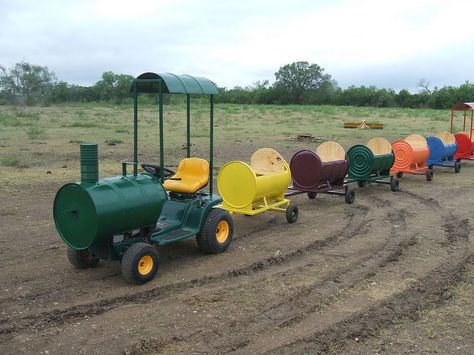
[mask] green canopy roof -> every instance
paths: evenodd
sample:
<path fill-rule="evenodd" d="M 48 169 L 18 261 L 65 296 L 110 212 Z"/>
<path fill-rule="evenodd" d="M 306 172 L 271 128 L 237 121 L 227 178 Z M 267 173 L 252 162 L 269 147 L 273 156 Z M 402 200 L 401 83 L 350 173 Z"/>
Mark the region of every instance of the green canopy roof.
<path fill-rule="evenodd" d="M 187 75 L 177 75 L 170 73 L 157 73 L 147 72 L 140 75 L 135 79 L 130 90 L 132 93 L 136 82 L 138 93 L 159 93 L 159 83 L 153 80 L 159 79 L 163 80 L 163 93 L 176 94 L 199 94 L 214 95 L 218 94 L 218 88 L 213 82 L 206 78 Z"/>

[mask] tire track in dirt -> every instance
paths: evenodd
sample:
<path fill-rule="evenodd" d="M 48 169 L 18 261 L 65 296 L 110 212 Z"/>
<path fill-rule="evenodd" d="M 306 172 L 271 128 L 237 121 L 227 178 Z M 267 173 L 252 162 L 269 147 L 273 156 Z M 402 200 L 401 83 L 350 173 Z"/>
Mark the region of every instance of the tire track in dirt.
<path fill-rule="evenodd" d="M 310 286 L 299 287 L 288 297 L 259 309 L 236 322 L 224 322 L 218 330 L 211 327 L 208 332 L 203 333 L 202 328 L 196 328 L 185 338 L 179 336 L 160 339 L 147 337 L 125 348 L 128 352 L 141 351 L 172 351 L 178 349 L 186 349 L 203 337 L 213 333 L 217 333 L 217 339 L 209 337 L 207 345 L 203 351 L 212 352 L 240 351 L 245 352 L 251 349 L 254 341 L 249 331 L 254 331 L 259 324 L 264 329 L 276 328 L 283 332 L 301 323 L 310 315 L 322 309 L 330 307 L 349 290 L 375 275 L 387 264 L 400 263 L 399 257 L 404 255 L 405 251 L 416 245 L 416 237 L 407 233 L 406 219 L 409 214 L 403 208 L 399 210 L 396 206 L 382 213 L 391 223 L 399 225 L 397 229 L 393 228 L 386 243 L 371 251 L 370 255 L 344 267 L 339 267 Z M 40 314 L 37 318 L 31 319 L 27 317 L 9 318 L 8 322 L 21 322 L 18 326 L 10 332 L 4 333 L 5 338 L 24 331 L 42 332 L 49 327 L 70 322 L 84 317 L 84 315 L 96 316 L 123 305 L 137 305 L 166 299 L 189 293 L 201 293 L 212 292 L 207 288 L 213 288 L 222 292 L 233 287 L 257 287 L 260 280 L 269 274 L 284 275 L 288 279 L 306 269 L 315 268 L 314 259 L 321 255 L 335 254 L 330 250 L 346 242 L 378 229 L 373 218 L 367 220 L 367 211 L 374 212 L 387 206 L 387 201 L 375 198 L 374 207 L 361 212 L 355 209 L 346 208 L 345 213 L 348 217 L 345 225 L 322 240 L 317 240 L 305 246 L 281 255 L 260 260 L 246 266 L 208 277 L 157 288 L 129 296 L 113 298 L 66 309 L 72 313 L 57 310 Z M 313 332 L 303 338 L 287 338 L 287 344 L 280 347 L 276 346 L 269 351 L 292 352 L 292 349 L 323 349 L 326 335 L 333 325 L 328 325 L 323 332 Z M 436 201 L 428 199 L 422 203 L 437 211 L 447 240 L 450 230 L 456 230 L 462 225 L 465 231 L 451 240 L 450 244 L 462 243 L 469 235 L 469 225 L 467 220 L 452 219 L 452 214 L 442 211 Z M 356 313 L 337 324 L 342 329 L 340 333 L 344 342 L 352 336 L 344 337 L 344 323 L 350 324 L 359 322 Z M 367 321 L 367 329 L 371 329 L 372 323 Z M 359 314 L 362 321 L 366 321 L 363 314 Z M 321 345 L 315 346 L 314 341 L 319 341 Z M 286 317 L 278 317 L 282 312 Z M 323 339 L 313 339 L 320 335 Z M 374 322 L 382 317 L 376 316 Z M 372 225 L 367 229 L 368 221 Z M 416 200 L 416 195 L 409 198 Z M 272 233 L 271 227 L 268 232 Z"/>
<path fill-rule="evenodd" d="M 278 328 L 282 329 L 302 319 L 306 313 L 313 312 L 320 308 L 322 304 L 330 304 L 335 295 L 369 277 L 380 267 L 396 259 L 405 249 L 415 244 L 411 237 L 407 242 L 396 238 L 389 238 L 386 242 L 356 264 L 352 264 L 344 268 L 337 270 L 321 280 L 274 304 L 270 305 L 248 319 L 244 320 L 239 324 L 234 321 L 229 324 L 220 324 L 218 333 L 214 330 L 203 333 L 199 331 L 185 339 L 186 343 L 196 344 L 203 337 L 214 344 L 215 349 L 219 353 L 227 352 L 244 347 L 248 344 L 248 340 L 242 340 L 243 337 L 250 337 L 256 334 L 260 334 L 267 329 Z M 143 339 L 142 341 L 127 348 L 126 352 L 156 351 L 174 342 L 162 339 L 155 344 L 160 344 L 155 348 L 149 346 L 154 342 L 150 339 Z M 362 226 L 355 226 L 346 232 L 348 236 L 344 241 L 349 240 L 357 236 L 369 233 L 372 227 L 367 224 Z M 404 221 L 406 213 L 402 210 L 395 213 L 387 213 L 387 217 L 393 224 L 397 223 L 406 227 Z M 258 280 L 251 280 L 250 284 L 258 289 Z M 189 349 L 178 347 L 178 351 L 189 351 Z M 219 339 L 225 339 L 225 343 L 219 345 Z M 379 223 L 372 218 L 371 222 Z M 209 351 L 209 349 L 202 349 L 202 351 Z M 280 315 L 289 315 L 284 318 Z"/>
<path fill-rule="evenodd" d="M 405 238 L 393 238 L 404 234 L 407 230 L 406 221 L 407 212 L 393 207 L 393 212 L 388 214 L 392 226 L 399 224 L 403 226 L 398 228 L 393 227 L 390 238 L 398 248 L 395 248 L 393 253 L 390 253 L 375 266 L 367 270 L 367 272 L 361 275 L 360 270 L 350 270 L 353 272 L 341 273 L 345 280 L 338 280 L 343 284 L 338 287 L 331 287 L 325 283 L 331 278 L 322 281 L 292 297 L 270 307 L 259 314 L 259 319 L 255 318 L 251 321 L 244 322 L 240 325 L 232 324 L 231 331 L 227 332 L 221 324 L 218 333 L 217 340 L 212 338 L 212 334 L 216 333 L 215 329 L 207 333 L 197 332 L 196 338 L 207 338 L 217 352 L 226 352 L 236 350 L 246 353 L 255 351 L 260 352 L 264 349 L 248 349 L 249 340 L 242 340 L 242 333 L 247 333 L 251 322 L 258 324 L 258 337 L 261 337 L 262 331 L 268 328 L 276 327 L 283 330 L 295 323 L 299 322 L 305 318 L 306 314 L 318 311 L 321 307 L 318 305 L 311 307 L 307 306 L 312 302 L 302 302 L 300 312 L 288 320 L 282 322 L 281 319 L 276 321 L 267 313 L 272 312 L 280 314 L 294 314 L 297 309 L 294 304 L 298 302 L 298 299 L 311 298 L 313 304 L 323 304 L 327 307 L 336 296 L 337 293 L 351 288 L 356 284 L 363 280 L 373 276 L 373 269 L 382 269 L 389 263 L 396 263 L 405 250 L 417 243 L 414 236 L 405 236 Z M 465 225 L 460 234 L 460 238 L 467 238 L 469 234 L 468 222 L 464 220 L 461 222 L 450 213 L 442 209 L 440 205 L 434 200 L 421 198 L 416 195 L 411 196 L 429 205 L 431 209 L 435 210 L 445 223 L 443 228 L 448 229 L 455 225 Z M 156 346 L 150 346 L 155 342 L 151 339 L 145 339 L 125 350 L 133 352 L 135 350 L 144 351 L 152 351 L 163 350 L 163 347 L 171 344 L 163 339 L 155 343 Z M 468 261 L 469 255 L 466 258 L 462 258 L 460 263 L 456 265 L 453 272 L 448 268 L 441 266 L 433 272 L 433 275 L 445 271 L 447 275 L 457 275 L 458 271 Z M 354 316 L 344 320 L 332 327 L 330 331 L 319 334 L 323 336 L 329 332 L 341 333 L 336 331 L 342 324 L 351 323 L 353 319 L 364 319 L 364 314 L 357 314 Z M 404 299 L 404 294 L 411 296 L 412 289 L 418 289 L 415 286 L 397 296 L 393 299 Z M 386 201 L 376 198 L 375 199 L 377 207 L 386 206 Z M 196 339 L 192 336 L 185 339 L 185 343 L 195 343 Z M 402 310 L 394 312 L 392 309 L 391 317 L 403 314 Z M 239 335 L 235 341 L 229 343 L 232 333 Z M 227 344 L 219 346 L 218 338 L 224 338 Z M 289 347 L 283 347 L 283 353 L 295 350 Z M 334 339 L 340 339 L 340 335 L 334 335 L 329 343 L 334 342 Z M 447 277 L 443 278 L 440 287 L 444 287 L 445 281 L 450 279 Z M 324 291 L 321 290 L 322 286 L 327 288 L 326 299 L 324 299 Z M 178 347 L 179 351 L 186 351 L 187 347 Z M 425 284 L 431 279 L 426 276 L 426 280 L 422 280 Z M 319 291 L 315 295 L 310 292 L 316 289 Z M 413 298 L 416 300 L 411 305 L 416 305 L 418 298 Z M 439 281 L 435 281 L 434 284 L 440 286 Z M 361 329 L 359 323 L 355 329 Z M 165 347 L 164 352 L 169 350 L 174 351 Z M 374 323 L 377 324 L 377 317 L 375 317 Z M 209 351 L 209 349 L 201 349 L 204 351 Z M 407 307 L 407 312 L 410 312 L 409 307 Z M 268 326 L 264 323 L 267 319 Z M 271 352 L 278 349 L 272 348 Z M 224 325 L 225 329 L 229 325 Z M 313 296 L 319 296 L 319 299 Z M 267 344 L 272 342 L 263 342 Z M 383 325 L 383 321 L 379 324 Z"/>
<path fill-rule="evenodd" d="M 360 228 L 364 222 L 364 218 L 368 210 L 363 208 L 356 210 L 352 210 L 347 213 L 347 223 L 336 232 L 324 239 L 314 241 L 289 253 L 258 260 L 246 266 L 230 270 L 222 273 L 189 280 L 147 290 L 142 292 L 103 299 L 99 301 L 41 313 L 33 316 L 17 317 L 0 319 L 0 336 L 10 334 L 33 327 L 43 328 L 52 325 L 60 324 L 87 316 L 95 316 L 124 304 L 139 304 L 165 298 L 169 295 L 184 291 L 189 288 L 196 287 L 229 279 L 261 272 L 273 266 L 290 263 L 303 255 L 317 251 L 325 247 L 334 245 L 341 239 L 350 237 L 354 218 L 359 217 L 359 222 L 354 228 Z"/>
<path fill-rule="evenodd" d="M 407 289 L 383 301 L 379 302 L 348 317 L 343 317 L 340 321 L 325 328 L 303 336 L 295 335 L 296 339 L 280 346 L 275 346 L 267 348 L 243 348 L 244 352 L 250 351 L 278 353 L 299 352 L 325 352 L 336 343 L 342 344 L 349 339 L 357 337 L 360 339 L 367 336 L 373 335 L 376 331 L 393 323 L 395 318 L 409 316 L 419 310 L 443 301 L 443 292 L 450 286 L 457 281 L 464 266 L 473 259 L 473 252 L 465 252 L 464 245 L 456 249 L 454 244 L 466 242 L 470 232 L 467 220 L 460 220 L 441 207 L 437 201 L 431 198 L 426 198 L 412 193 L 408 193 L 412 198 L 422 202 L 436 212 L 441 211 L 438 215 L 442 217 L 443 227 L 447 238 L 452 246 L 449 258 L 442 259 L 447 263 L 440 262 L 438 267 L 431 271 L 425 276 L 420 277 L 416 283 Z M 451 233 L 457 226 L 457 237 L 453 238 Z"/>
<path fill-rule="evenodd" d="M 62 293 L 67 293 L 68 290 L 77 286 L 79 281 L 72 279 L 72 282 L 60 284 L 55 287 L 55 293 L 51 295 L 51 290 L 47 289 L 22 296 L 14 296 L 1 298 L 2 303 L 7 304 L 10 302 L 15 304 L 15 307 L 26 307 L 39 297 L 49 297 L 56 300 L 56 295 Z M 162 258 L 161 263 L 167 263 L 171 261 L 178 263 L 183 263 L 201 254 L 196 250 L 182 249 L 177 253 L 171 253 Z M 257 224 L 251 229 L 245 233 L 237 234 L 233 241 L 241 240 L 257 233 L 260 233 L 268 230 L 270 226 L 274 225 L 275 221 L 279 216 L 274 215 L 268 220 L 262 223 Z M 100 282 L 118 277 L 121 277 L 120 268 L 115 268 L 105 274 L 100 278 Z M 94 288 L 94 284 L 99 281 L 95 279 L 87 282 L 91 283 L 91 288 Z M 23 283 L 30 281 L 34 281 L 33 279 L 29 280 L 24 278 L 20 281 Z M 85 286 L 81 280 L 81 287 Z M 3 319 L 0 319 L 0 324 L 2 324 Z"/>

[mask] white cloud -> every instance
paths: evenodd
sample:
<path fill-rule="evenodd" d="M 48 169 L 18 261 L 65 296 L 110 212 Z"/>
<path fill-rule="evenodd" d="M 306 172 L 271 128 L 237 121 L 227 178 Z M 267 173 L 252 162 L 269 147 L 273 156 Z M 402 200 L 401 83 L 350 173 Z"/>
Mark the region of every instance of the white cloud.
<path fill-rule="evenodd" d="M 173 72 L 207 76 L 222 86 L 247 85 L 258 80 L 274 79 L 273 73 L 282 65 L 299 60 L 305 60 L 319 64 L 342 85 L 376 85 L 398 89 L 405 87 L 413 88 L 421 77 L 428 79 L 435 85 L 457 84 L 473 79 L 470 64 L 474 58 L 474 27 L 465 15 L 474 12 L 474 1 L 419 0 L 377 1 L 371 0 L 349 1 L 241 1 L 235 2 L 202 0 L 198 2 L 189 0 L 159 1 L 147 0 L 125 1 L 119 0 L 53 1 L 0 0 L 3 12 L 0 16 L 2 27 L 0 42 L 0 64 L 11 65 L 21 60 L 48 66 L 63 80 L 83 84 L 90 84 L 98 80 L 102 72 L 109 70 L 135 75 L 148 70 Z"/>

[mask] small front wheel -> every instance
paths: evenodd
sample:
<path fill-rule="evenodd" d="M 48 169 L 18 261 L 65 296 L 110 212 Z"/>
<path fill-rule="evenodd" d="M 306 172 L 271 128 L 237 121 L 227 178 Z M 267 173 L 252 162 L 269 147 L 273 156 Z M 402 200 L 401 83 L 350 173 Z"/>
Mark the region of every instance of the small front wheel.
<path fill-rule="evenodd" d="M 206 217 L 201 232 L 195 236 L 196 238 L 199 249 L 203 252 L 208 254 L 212 254 L 224 252 L 227 249 L 231 242 L 233 234 L 233 221 L 231 215 L 225 210 L 218 208 L 213 208 Z"/>
<path fill-rule="evenodd" d="M 345 202 L 348 204 L 352 204 L 354 202 L 355 198 L 355 191 L 353 189 L 347 188 L 345 192 Z"/>
<path fill-rule="evenodd" d="M 159 267 L 159 256 L 158 252 L 154 246 L 143 242 L 139 242 L 129 247 L 125 252 L 122 258 L 122 273 L 127 282 L 137 284 L 143 284 L 153 279 Z"/>
<path fill-rule="evenodd" d="M 315 192 L 308 192 L 307 195 L 308 198 L 311 199 L 315 199 L 317 195 L 317 193 Z"/>
<path fill-rule="evenodd" d="M 426 180 L 429 182 L 433 180 L 433 177 L 434 173 L 433 169 L 428 169 L 426 175 Z"/>
<path fill-rule="evenodd" d="M 365 183 L 367 182 L 361 180 L 357 181 L 357 183 L 358 187 L 362 188 L 363 187 L 367 184 Z"/>
<path fill-rule="evenodd" d="M 71 264 L 75 267 L 79 269 L 83 269 L 90 268 L 97 266 L 98 262 L 99 262 L 99 258 L 92 256 L 87 249 L 83 250 L 78 250 L 68 247 L 67 254 L 68 259 Z"/>
<path fill-rule="evenodd" d="M 392 176 L 391 179 L 390 187 L 391 185 L 391 191 L 395 192 L 399 190 L 399 181 L 397 177 L 396 176 Z"/>
<path fill-rule="evenodd" d="M 460 160 L 456 160 L 454 163 L 454 169 L 455 173 L 460 173 L 461 169 L 461 162 Z"/>
<path fill-rule="evenodd" d="M 298 207 L 296 205 L 290 204 L 287 209 L 286 212 L 286 218 L 288 223 L 293 223 L 297 221 L 299 212 L 298 209 Z"/>
<path fill-rule="evenodd" d="M 397 178 L 399 178 L 403 177 L 403 172 L 397 172 L 396 175 Z"/>

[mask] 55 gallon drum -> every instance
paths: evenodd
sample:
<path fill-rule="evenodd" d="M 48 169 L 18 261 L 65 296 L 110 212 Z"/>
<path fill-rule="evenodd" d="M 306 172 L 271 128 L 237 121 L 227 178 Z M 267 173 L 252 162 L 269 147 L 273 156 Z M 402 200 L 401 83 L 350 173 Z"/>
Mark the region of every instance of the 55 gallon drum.
<path fill-rule="evenodd" d="M 457 144 L 454 135 L 448 132 L 440 132 L 435 135 L 426 138 L 430 150 L 430 154 L 426 163 L 428 166 L 441 164 L 445 162 L 452 162 L 457 149 Z"/>
<path fill-rule="evenodd" d="M 269 148 L 263 148 L 254 153 L 251 159 L 251 166 L 241 161 L 231 161 L 225 164 L 221 169 L 217 178 L 217 182 L 219 193 L 223 199 L 222 208 L 231 211 L 251 211 L 253 204 L 257 203 L 265 199 L 269 200 L 280 199 L 284 199 L 284 194 L 291 180 L 291 175 L 289 166 L 277 152 Z"/>
<path fill-rule="evenodd" d="M 393 172 L 408 172 L 406 173 L 414 172 L 418 170 L 422 170 L 426 168 L 426 162 L 430 154 L 430 150 L 427 143 L 426 139 L 422 136 L 418 134 L 413 134 L 408 136 L 403 140 L 398 140 L 392 143 L 392 148 L 395 155 L 395 161 L 392 168 Z"/>
<path fill-rule="evenodd" d="M 348 169 L 348 163 L 345 157 L 345 150 L 336 142 L 329 141 L 321 144 L 314 152 L 310 150 L 300 150 L 294 154 L 290 162 L 290 168 L 292 173 L 293 185 L 293 189 L 308 191 L 317 191 L 323 184 L 331 186 L 333 185 L 340 186 L 344 185 L 344 178 Z"/>
<path fill-rule="evenodd" d="M 355 145 L 350 148 L 347 154 L 349 162 L 349 167 L 348 176 L 350 179 L 361 180 L 371 180 L 373 175 L 388 175 L 395 159 L 390 142 L 383 138 L 373 138 L 365 145 Z"/>
<path fill-rule="evenodd" d="M 456 134 L 455 133 L 455 137 L 457 145 L 457 151 L 454 157 L 455 160 L 462 159 L 472 159 L 474 155 L 474 140 L 471 140 L 469 134 L 466 132 L 460 132 Z"/>
<path fill-rule="evenodd" d="M 62 239 L 71 247 L 77 250 L 86 249 L 94 243 L 107 242 L 115 234 L 131 231 L 138 228 L 156 225 L 163 206 L 167 199 L 167 195 L 161 183 L 154 177 L 148 174 L 119 176 L 98 180 L 97 157 L 97 147 L 81 145 L 81 176 L 83 181 L 64 185 L 57 193 L 54 201 L 53 212 L 56 227 Z"/>

